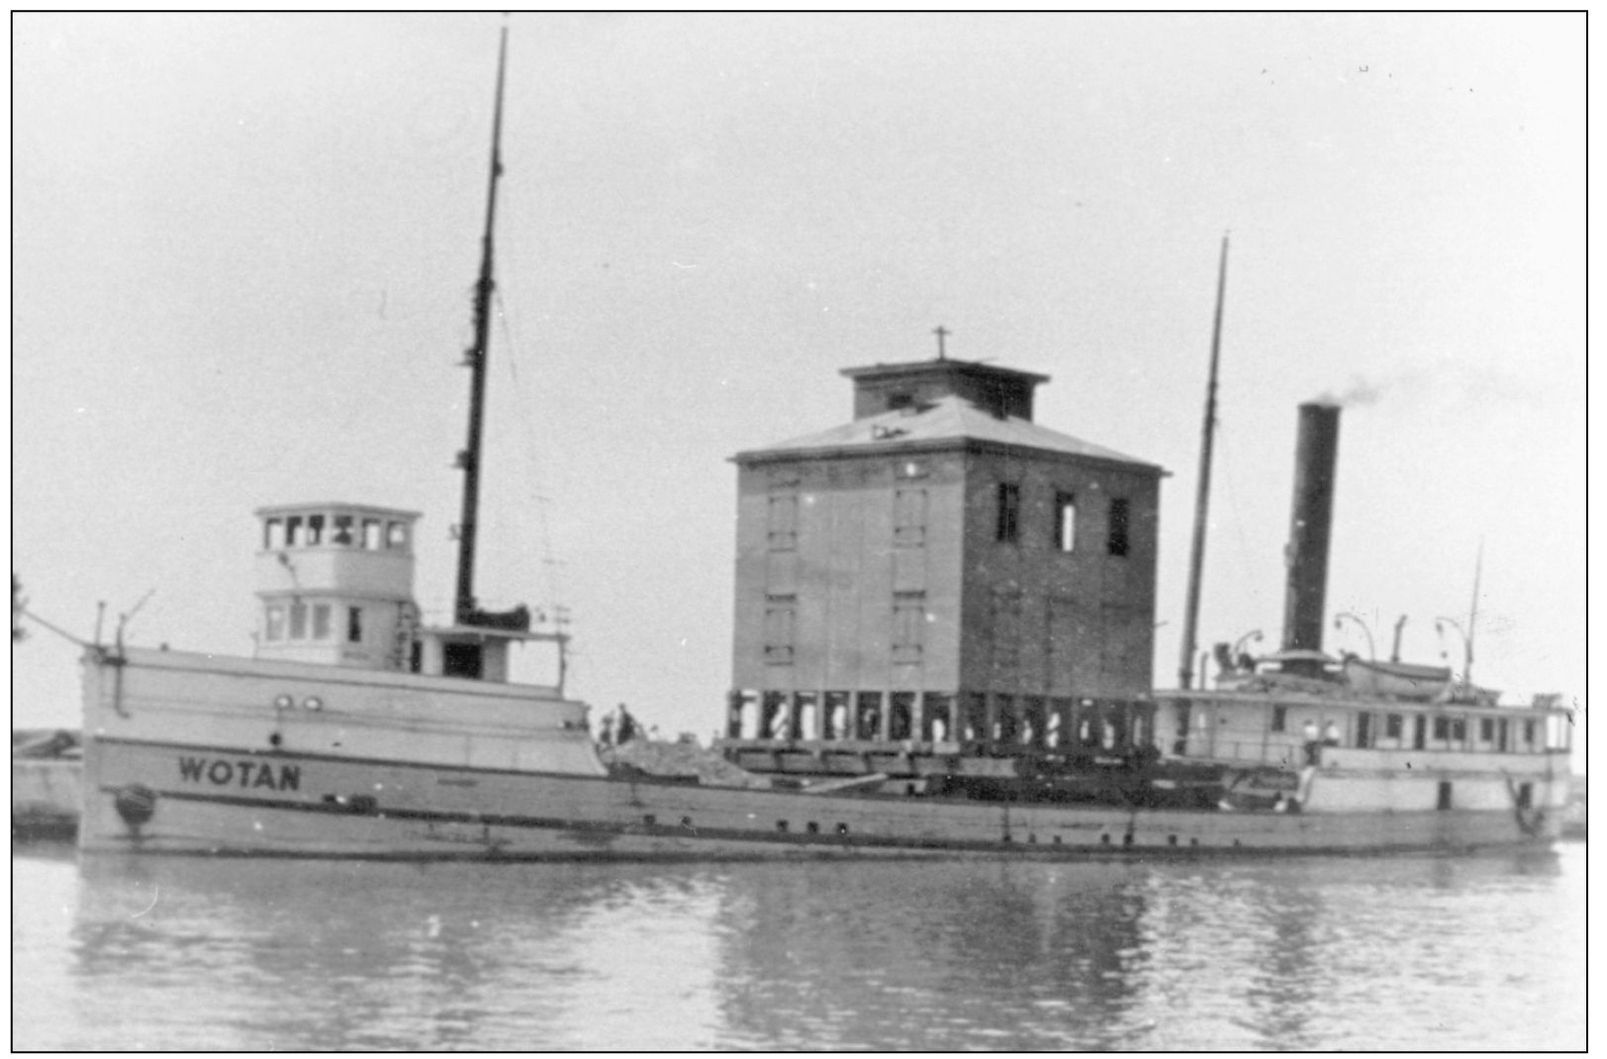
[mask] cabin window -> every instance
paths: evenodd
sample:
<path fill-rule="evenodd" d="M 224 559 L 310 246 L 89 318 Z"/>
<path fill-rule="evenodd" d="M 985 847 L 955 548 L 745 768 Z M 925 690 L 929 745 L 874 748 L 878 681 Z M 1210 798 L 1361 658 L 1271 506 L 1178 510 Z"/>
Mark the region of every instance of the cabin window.
<path fill-rule="evenodd" d="M 1535 741 L 1535 723 L 1532 720 L 1524 722 L 1524 740 L 1525 744 L 1532 747 Z"/>
<path fill-rule="evenodd" d="M 1450 740 L 1459 744 L 1466 742 L 1467 732 L 1467 721 L 1463 718 L 1455 718 L 1451 720 L 1450 729 Z"/>
<path fill-rule="evenodd" d="M 1057 493 L 1055 505 L 1056 514 L 1055 539 L 1058 549 L 1063 553 L 1070 553 L 1075 550 L 1076 530 L 1076 506 L 1075 495 L 1070 493 Z"/>
<path fill-rule="evenodd" d="M 322 543 L 325 524 L 325 516 L 321 514 L 309 515 L 307 521 L 306 544 L 311 547 Z"/>
<path fill-rule="evenodd" d="M 920 547 L 924 542 L 927 517 L 927 494 L 925 489 L 897 489 L 895 495 L 894 543 L 906 547 Z"/>
<path fill-rule="evenodd" d="M 1510 735 L 1509 723 L 1507 719 L 1500 719 L 1498 727 L 1498 747 L 1501 752 L 1507 752 L 1509 749 L 1509 733 Z"/>
<path fill-rule="evenodd" d="M 362 643 L 363 637 L 362 608 L 353 606 L 348 608 L 347 615 L 347 641 L 353 643 Z"/>
<path fill-rule="evenodd" d="M 268 550 L 277 550 L 284 547 L 284 527 L 283 520 L 276 518 L 270 518 L 264 522 L 264 548 Z"/>
<path fill-rule="evenodd" d="M 886 406 L 888 410 L 895 410 L 907 408 L 914 406 L 915 402 L 914 394 L 910 392 L 890 392 L 887 396 Z"/>
<path fill-rule="evenodd" d="M 1023 728 L 1021 734 L 1021 742 L 1026 745 L 1043 746 L 1045 742 L 1046 708 L 1045 700 L 1040 697 L 1029 697 L 1023 700 Z"/>
<path fill-rule="evenodd" d="M 353 517 L 349 515 L 335 515 L 333 519 L 333 525 L 332 542 L 337 545 L 350 546 L 353 542 Z"/>
<path fill-rule="evenodd" d="M 793 648 L 796 612 L 796 596 L 768 596 L 764 621 L 764 650 L 766 662 L 774 664 L 790 664 L 793 660 Z"/>
<path fill-rule="evenodd" d="M 923 592 L 895 593 L 893 608 L 892 658 L 894 662 L 918 662 L 921 656 L 925 621 L 925 597 Z"/>
<path fill-rule="evenodd" d="M 1452 783 L 1448 781 L 1439 781 L 1438 787 L 1436 808 L 1441 811 L 1446 811 L 1452 809 Z"/>
<path fill-rule="evenodd" d="M 793 493 L 770 495 L 768 502 L 768 528 L 767 535 L 769 550 L 793 550 L 796 546 L 797 496 Z"/>
<path fill-rule="evenodd" d="M 1482 718 L 1480 721 L 1480 740 L 1487 743 L 1494 741 L 1495 731 L 1495 723 L 1493 718 Z"/>
<path fill-rule="evenodd" d="M 381 546 L 381 522 L 376 519 L 363 519 L 362 524 L 362 547 L 371 550 L 378 550 Z"/>
<path fill-rule="evenodd" d="M 302 533 L 302 518 L 298 516 L 290 516 L 285 521 L 285 541 L 287 547 L 295 547 L 301 545 Z"/>
<path fill-rule="evenodd" d="M 1359 748 L 1366 748 L 1372 745 L 1372 714 L 1363 712 L 1356 715 L 1356 726 L 1355 745 Z"/>
<path fill-rule="evenodd" d="M 328 640 L 331 635 L 331 606 L 326 603 L 314 604 L 312 611 L 312 637 L 317 640 Z"/>
<path fill-rule="evenodd" d="M 997 488 L 996 540 L 1011 543 L 1017 542 L 1020 498 L 1020 492 L 1018 483 L 1000 482 Z"/>
<path fill-rule="evenodd" d="M 1114 498 L 1110 500 L 1107 548 L 1108 554 L 1112 556 L 1127 556 L 1129 551 L 1129 501 L 1125 498 Z"/>
<path fill-rule="evenodd" d="M 298 601 L 291 604 L 289 611 L 289 638 L 293 640 L 301 640 L 307 637 L 308 606 L 304 603 Z"/>
<path fill-rule="evenodd" d="M 1529 782 L 1525 782 L 1518 785 L 1517 791 L 1516 804 L 1519 809 L 1528 809 L 1532 807 L 1533 784 Z"/>
<path fill-rule="evenodd" d="M 1385 737 L 1391 739 L 1401 739 L 1403 732 L 1403 716 L 1396 713 L 1386 714 L 1385 723 Z"/>
<path fill-rule="evenodd" d="M 280 641 L 284 639 L 285 633 L 285 608 L 277 603 L 266 606 L 265 617 L 265 638 L 269 641 Z"/>
<path fill-rule="evenodd" d="M 1273 708 L 1271 720 L 1271 732 L 1285 732 L 1287 728 L 1287 707 L 1279 705 Z"/>
<path fill-rule="evenodd" d="M 387 525 L 387 547 L 395 549 L 405 549 L 407 545 L 407 526 L 405 522 L 399 521 L 390 521 Z"/>
<path fill-rule="evenodd" d="M 819 700 L 816 692 L 799 692 L 794 695 L 794 708 L 791 729 L 789 736 L 794 739 L 819 739 Z"/>
<path fill-rule="evenodd" d="M 760 723 L 757 735 L 763 739 L 783 739 L 789 720 L 789 695 L 781 692 L 765 692 L 762 699 Z"/>
<path fill-rule="evenodd" d="M 1420 750 L 1425 748 L 1426 742 L 1426 727 L 1427 718 L 1423 715 L 1417 715 L 1414 719 L 1414 727 L 1413 748 Z"/>
<path fill-rule="evenodd" d="M 1450 722 L 1448 718 L 1444 717 L 1435 717 L 1433 724 L 1433 738 L 1438 741 L 1443 741 L 1449 739 L 1450 729 Z"/>

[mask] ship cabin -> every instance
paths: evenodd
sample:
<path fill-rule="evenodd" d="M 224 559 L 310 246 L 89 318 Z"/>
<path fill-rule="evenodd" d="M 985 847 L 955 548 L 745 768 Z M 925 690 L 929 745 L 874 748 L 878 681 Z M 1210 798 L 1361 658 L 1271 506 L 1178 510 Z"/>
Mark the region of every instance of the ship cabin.
<path fill-rule="evenodd" d="M 530 630 L 530 614 L 523 607 L 507 614 L 477 614 L 474 624 L 425 625 L 413 595 L 417 512 L 351 503 L 305 503 L 259 508 L 260 548 L 255 566 L 259 615 L 255 654 L 258 658 L 499 682 L 509 682 L 513 646 L 528 640 L 564 641 L 562 632 Z"/>
<path fill-rule="evenodd" d="M 729 760 L 753 772 L 894 777 L 893 789 L 911 793 L 910 777 L 1005 768 L 1020 757 L 1125 757 L 1152 753 L 1154 705 L 1148 695 L 1153 645 L 1158 489 L 1162 468 L 1034 423 L 1033 393 L 1048 376 L 940 356 L 934 360 L 850 368 L 853 419 L 837 427 L 739 454 L 733 679 L 722 749 Z"/>

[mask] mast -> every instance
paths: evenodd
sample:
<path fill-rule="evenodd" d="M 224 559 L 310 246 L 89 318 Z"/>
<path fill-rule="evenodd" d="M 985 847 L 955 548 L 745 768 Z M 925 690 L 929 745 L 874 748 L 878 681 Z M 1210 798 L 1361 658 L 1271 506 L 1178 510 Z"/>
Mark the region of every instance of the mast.
<path fill-rule="evenodd" d="M 457 465 L 464 473 L 462 510 L 459 525 L 459 552 L 454 615 L 456 624 L 472 624 L 477 610 L 473 584 L 487 361 L 489 346 L 491 300 L 495 285 L 493 275 L 493 243 L 497 182 L 502 172 L 500 145 L 507 31 L 504 25 L 501 33 L 497 74 L 485 228 L 482 243 L 482 259 L 474 297 L 474 343 L 465 353 L 464 366 L 471 368 L 471 387 L 467 447 L 458 454 Z"/>
<path fill-rule="evenodd" d="M 1217 396 L 1218 371 L 1229 237 L 1225 234 L 1222 240 L 1207 392 L 1202 428 L 1202 442 L 1188 588 L 1179 670 L 1180 687 L 1185 690 L 1192 686 L 1194 673 L 1193 668 L 1206 532 Z"/>
<path fill-rule="evenodd" d="M 1470 605 L 1469 624 L 1465 640 L 1464 683 L 1469 694 L 1472 694 L 1471 667 L 1473 660 L 1473 644 L 1475 632 L 1482 570 L 1482 557 L 1484 541 L 1481 537 L 1477 554 L 1472 600 Z"/>

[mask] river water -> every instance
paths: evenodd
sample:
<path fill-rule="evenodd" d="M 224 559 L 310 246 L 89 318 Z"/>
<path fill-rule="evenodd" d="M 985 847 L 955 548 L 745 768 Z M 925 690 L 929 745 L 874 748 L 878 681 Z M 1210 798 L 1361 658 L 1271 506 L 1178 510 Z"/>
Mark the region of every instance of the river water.
<path fill-rule="evenodd" d="M 1264 1049 L 1571 1049 L 1585 1046 L 1585 846 L 1565 843 L 1550 857 L 1253 860 L 1073 865 L 992 861 L 704 865 L 499 865 L 98 858 L 79 863 L 68 848 L 13 846 L 13 1046 L 19 1050 L 644 1049 L 774 1048 L 1259 1050 Z"/>

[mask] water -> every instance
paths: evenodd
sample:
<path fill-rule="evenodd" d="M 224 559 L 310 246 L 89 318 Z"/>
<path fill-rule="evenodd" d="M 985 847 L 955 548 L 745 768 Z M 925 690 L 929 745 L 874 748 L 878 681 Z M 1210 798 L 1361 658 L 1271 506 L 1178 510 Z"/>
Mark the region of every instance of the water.
<path fill-rule="evenodd" d="M 628 1049 L 790 1048 L 953 1049 L 1571 1049 L 1585 1046 L 1585 846 L 1568 844 L 1555 857 L 1330 859 L 1068 866 L 998 862 L 647 866 L 406 864 L 177 859 L 75 861 L 69 851 L 13 847 L 13 1047 L 26 1050 Z"/>

